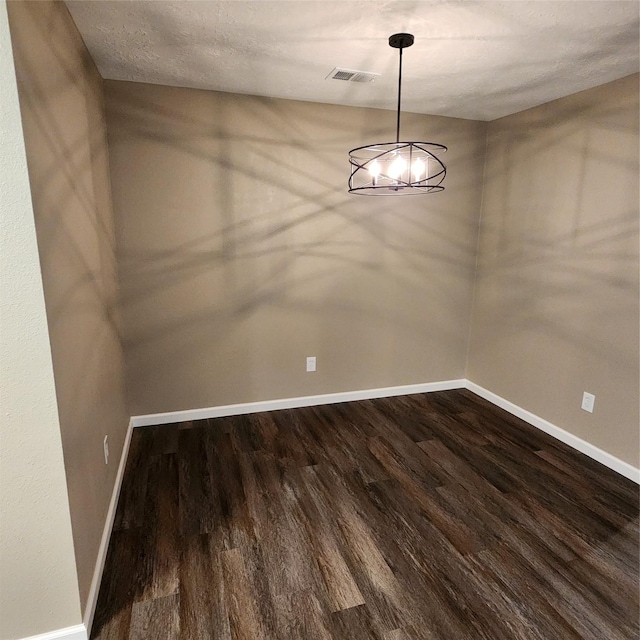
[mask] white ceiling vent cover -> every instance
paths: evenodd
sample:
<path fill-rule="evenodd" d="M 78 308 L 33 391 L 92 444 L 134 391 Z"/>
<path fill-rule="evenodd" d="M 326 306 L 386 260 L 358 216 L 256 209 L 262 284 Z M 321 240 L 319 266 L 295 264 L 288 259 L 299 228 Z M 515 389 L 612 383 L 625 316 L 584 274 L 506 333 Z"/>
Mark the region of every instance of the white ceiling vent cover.
<path fill-rule="evenodd" d="M 361 82 L 359 83 L 371 82 L 382 74 L 377 73 L 354 70 L 335 67 L 325 79 L 333 79 L 354 82 Z"/>

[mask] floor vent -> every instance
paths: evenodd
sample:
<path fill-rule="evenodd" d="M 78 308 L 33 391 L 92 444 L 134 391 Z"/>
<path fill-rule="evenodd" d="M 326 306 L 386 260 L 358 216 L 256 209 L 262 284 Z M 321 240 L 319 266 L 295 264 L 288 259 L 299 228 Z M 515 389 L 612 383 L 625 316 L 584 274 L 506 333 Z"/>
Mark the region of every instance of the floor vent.
<path fill-rule="evenodd" d="M 335 67 L 325 79 L 333 79 L 354 82 L 358 82 L 362 83 L 369 82 L 382 75 L 378 73 L 353 70 Z"/>

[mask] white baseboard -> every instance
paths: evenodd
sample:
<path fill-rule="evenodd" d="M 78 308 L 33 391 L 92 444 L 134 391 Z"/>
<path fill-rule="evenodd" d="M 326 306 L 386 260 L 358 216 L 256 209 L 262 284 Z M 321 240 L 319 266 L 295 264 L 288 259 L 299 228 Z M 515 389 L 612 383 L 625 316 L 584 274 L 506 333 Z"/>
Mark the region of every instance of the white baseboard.
<path fill-rule="evenodd" d="M 109 506 L 105 522 L 101 541 L 85 610 L 83 629 L 87 630 L 88 634 L 84 636 L 85 640 L 92 627 L 103 572 L 117 506 L 133 430 L 133 421 L 130 420 L 125 437 Z"/>
<path fill-rule="evenodd" d="M 640 484 L 640 470 L 557 426 L 480 386 L 466 379 L 465 384 L 467 389 L 530 424 L 538 428 L 557 439 L 633 481 Z"/>
<path fill-rule="evenodd" d="M 132 416 L 131 423 L 133 427 L 139 427 L 254 413 L 266 411 L 313 406 L 360 400 L 455 389 L 466 388 L 519 418 L 532 425 L 637 483 L 640 484 L 640 470 L 523 408 L 466 379 L 454 379 L 445 381 L 345 392 L 262 401 L 163 413 Z"/>
<path fill-rule="evenodd" d="M 88 640 L 88 635 L 87 630 L 83 624 L 79 624 L 49 632 L 22 639 L 25 640 Z"/>
<path fill-rule="evenodd" d="M 314 406 L 359 400 L 379 398 L 464 388 L 467 380 L 461 379 L 445 381 L 345 392 L 282 399 L 229 405 L 197 409 L 153 414 L 134 416 L 131 419 L 134 427 L 148 426 L 229 416 L 248 414 L 266 411 Z"/>

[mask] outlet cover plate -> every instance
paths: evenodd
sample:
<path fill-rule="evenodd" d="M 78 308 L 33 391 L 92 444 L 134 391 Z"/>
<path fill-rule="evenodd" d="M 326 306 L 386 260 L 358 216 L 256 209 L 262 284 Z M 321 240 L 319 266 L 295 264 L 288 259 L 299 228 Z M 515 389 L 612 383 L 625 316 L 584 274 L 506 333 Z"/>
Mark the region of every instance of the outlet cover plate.
<path fill-rule="evenodd" d="M 315 372 L 316 370 L 316 357 L 314 356 L 312 357 L 307 357 L 306 360 L 306 371 L 309 372 Z"/>
<path fill-rule="evenodd" d="M 593 413 L 595 401 L 595 395 L 587 392 L 583 392 L 583 398 L 581 408 L 588 412 Z"/>

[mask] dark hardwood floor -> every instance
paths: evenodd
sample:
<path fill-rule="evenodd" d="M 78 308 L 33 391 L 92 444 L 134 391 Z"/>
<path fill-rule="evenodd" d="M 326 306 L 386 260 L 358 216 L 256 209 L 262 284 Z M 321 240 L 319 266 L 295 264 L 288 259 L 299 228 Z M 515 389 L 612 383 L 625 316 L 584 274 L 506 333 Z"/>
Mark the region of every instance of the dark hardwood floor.
<path fill-rule="evenodd" d="M 638 638 L 638 486 L 467 391 L 449 391 L 135 429 L 132 441 L 91 637 L 100 640 L 139 639 L 424 640 L 629 640 Z"/>

